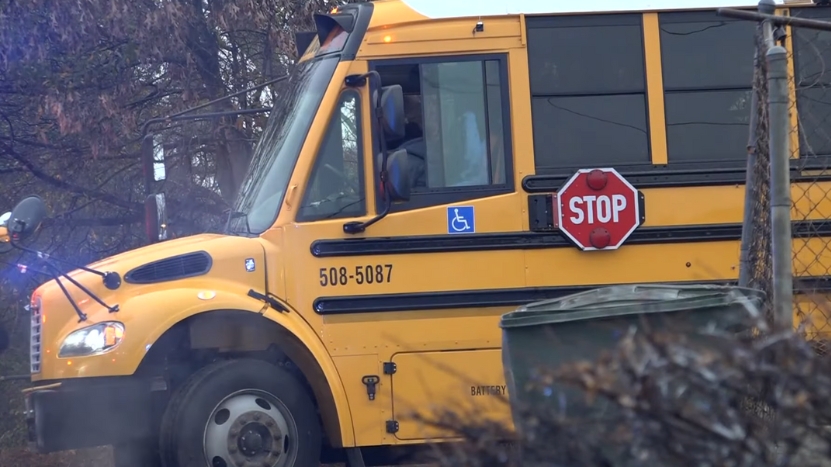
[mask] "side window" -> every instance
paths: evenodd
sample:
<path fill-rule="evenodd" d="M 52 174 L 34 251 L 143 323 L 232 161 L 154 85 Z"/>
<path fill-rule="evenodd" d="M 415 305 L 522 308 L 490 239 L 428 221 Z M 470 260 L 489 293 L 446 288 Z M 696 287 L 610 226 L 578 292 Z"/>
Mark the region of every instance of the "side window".
<path fill-rule="evenodd" d="M 800 156 L 831 156 L 831 32 L 796 27 L 792 29 L 793 39 L 797 108 L 799 118 Z M 827 8 L 792 8 L 791 15 L 810 19 L 831 20 L 831 11 Z"/>
<path fill-rule="evenodd" d="M 403 87 L 406 122 L 406 133 L 404 139 L 386 142 L 390 151 L 402 149 L 407 151 L 414 184 L 412 191 L 416 198 L 421 193 L 437 194 L 461 188 L 486 190 L 491 189 L 506 189 L 510 180 L 510 145 L 506 135 L 506 88 L 500 59 L 447 58 L 440 61 L 433 59 L 412 63 L 377 64 L 375 68 L 380 74 L 383 85 L 399 84 Z"/>
<path fill-rule="evenodd" d="M 365 215 L 365 195 L 363 171 L 363 153 L 361 141 L 360 95 L 353 91 L 346 91 L 342 95 L 324 136 L 298 213 L 297 221 L 308 221 Z"/>
<path fill-rule="evenodd" d="M 641 165 L 650 163 L 641 15 L 615 15 L 559 17 L 527 18 L 528 49 L 536 174 L 589 166 Z"/>
<path fill-rule="evenodd" d="M 746 159 L 752 85 L 756 22 L 731 20 L 718 16 L 713 12 L 673 12 L 659 14 L 661 53 L 665 99 L 668 157 L 668 163 L 730 162 L 744 165 Z"/>

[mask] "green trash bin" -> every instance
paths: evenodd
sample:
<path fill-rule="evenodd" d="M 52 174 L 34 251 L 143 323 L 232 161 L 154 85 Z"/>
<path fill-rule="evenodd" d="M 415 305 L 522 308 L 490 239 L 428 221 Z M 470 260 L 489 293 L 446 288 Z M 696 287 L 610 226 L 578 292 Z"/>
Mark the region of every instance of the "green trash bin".
<path fill-rule="evenodd" d="M 595 398 L 591 403 L 575 387 L 563 385 L 533 386 L 535 378 L 541 372 L 552 371 L 565 364 L 583 360 L 594 361 L 605 351 L 611 351 L 630 329 L 639 329 L 644 322 L 652 329 L 668 329 L 684 333 L 690 345 L 704 345 L 712 348 L 717 342 L 728 343 L 724 336 L 748 331 L 751 308 L 760 309 L 764 301 L 764 293 L 758 290 L 725 286 L 698 285 L 621 285 L 596 289 L 556 299 L 532 303 L 502 316 L 500 324 L 502 331 L 502 357 L 515 428 L 521 433 L 524 427 L 521 415 L 524 410 L 539 408 L 541 404 L 559 415 L 586 422 L 599 421 L 611 414 L 612 403 L 602 398 Z"/>

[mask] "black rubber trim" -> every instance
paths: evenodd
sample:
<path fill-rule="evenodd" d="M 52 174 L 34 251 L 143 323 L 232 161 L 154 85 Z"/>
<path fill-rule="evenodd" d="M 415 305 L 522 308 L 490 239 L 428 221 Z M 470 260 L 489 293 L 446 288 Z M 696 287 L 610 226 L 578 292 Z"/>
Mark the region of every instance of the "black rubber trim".
<path fill-rule="evenodd" d="M 52 389 L 37 389 L 24 395 L 27 431 L 30 449 L 42 454 L 61 451 L 124 443 L 154 436 L 153 412 L 149 410 L 154 400 L 149 380 L 130 376 L 126 377 L 104 378 L 94 377 L 63 380 L 62 386 Z"/>
<path fill-rule="evenodd" d="M 811 277 L 800 277 L 794 278 L 793 285 L 794 293 L 798 295 L 801 294 L 821 292 L 827 292 L 831 291 L 831 276 L 813 276 Z"/>
<path fill-rule="evenodd" d="M 488 307 L 514 306 L 535 301 L 563 296 L 589 289 L 585 287 L 553 287 L 551 288 L 528 288 L 485 290 L 472 290 L 444 292 L 409 293 L 395 294 L 331 297 L 319 297 L 314 302 L 314 309 L 317 314 L 325 315 L 370 312 L 383 312 Z"/>
<path fill-rule="evenodd" d="M 573 247 L 572 242 L 557 232 L 522 232 L 518 233 L 505 233 L 458 235 L 436 235 L 324 240 L 318 240 L 312 243 L 310 248 L 312 255 L 319 258 L 338 257 L 453 252 L 559 248 Z M 630 245 L 686 243 L 741 240 L 742 224 L 709 224 L 705 225 L 661 227 L 642 227 L 634 231 L 625 244 Z M 831 221 L 817 221 L 815 222 L 793 222 L 792 227 L 792 235 L 797 238 L 804 238 L 818 236 L 831 236 Z"/>
<path fill-rule="evenodd" d="M 314 311 L 320 315 L 330 315 L 377 312 L 424 311 L 443 309 L 488 308 L 510 306 L 518 306 L 537 301 L 557 298 L 601 287 L 605 287 L 620 284 L 597 284 L 598 285 L 517 288 L 482 290 L 468 290 L 444 292 L 427 292 L 375 295 L 319 297 L 313 302 Z M 794 290 L 795 294 L 814 292 L 831 292 L 831 277 L 827 276 L 799 278 L 794 280 Z M 668 284 L 737 285 L 737 280 L 673 282 Z"/>
<path fill-rule="evenodd" d="M 666 169 L 619 171 L 623 177 L 637 189 L 654 188 L 668 188 L 714 186 L 744 185 L 746 180 L 746 168 L 735 168 L 701 169 Z M 525 192 L 530 193 L 550 192 L 557 191 L 574 173 L 539 175 L 530 175 L 523 178 L 522 187 Z M 802 175 L 792 162 L 791 183 L 806 182 L 831 181 L 831 175 Z M 809 166 L 802 170 L 812 170 Z"/>
<path fill-rule="evenodd" d="M 363 41 L 365 34 L 368 29 L 375 5 L 370 2 L 339 6 L 339 10 L 342 12 L 356 11 L 356 21 L 347 41 L 341 53 L 340 61 L 351 61 L 355 59 Z"/>

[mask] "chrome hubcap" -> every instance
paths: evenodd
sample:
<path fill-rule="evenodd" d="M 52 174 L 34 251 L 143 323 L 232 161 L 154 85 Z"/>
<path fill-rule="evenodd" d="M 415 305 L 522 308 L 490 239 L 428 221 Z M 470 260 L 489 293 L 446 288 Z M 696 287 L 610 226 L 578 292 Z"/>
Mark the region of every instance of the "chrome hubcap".
<path fill-rule="evenodd" d="M 293 466 L 297 455 L 293 440 L 297 440 L 295 423 L 286 407 L 272 395 L 258 390 L 245 390 L 229 395 L 216 406 L 206 424 L 204 436 L 204 453 L 209 464 L 213 467 L 286 467 Z"/>

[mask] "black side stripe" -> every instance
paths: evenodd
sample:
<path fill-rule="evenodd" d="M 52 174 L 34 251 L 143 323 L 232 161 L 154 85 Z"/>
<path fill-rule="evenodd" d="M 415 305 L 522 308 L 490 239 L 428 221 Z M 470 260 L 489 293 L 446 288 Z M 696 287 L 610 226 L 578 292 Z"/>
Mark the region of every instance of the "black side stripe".
<path fill-rule="evenodd" d="M 637 189 L 715 186 L 744 185 L 746 180 L 746 167 L 740 167 L 701 169 L 658 169 L 650 167 L 649 169 L 635 170 L 618 169 L 621 175 Z M 528 193 L 555 192 L 573 175 L 573 171 L 566 173 L 527 175 L 522 181 L 522 189 Z M 812 166 L 804 161 L 792 160 L 790 179 L 792 183 L 831 181 L 831 175 L 827 174 L 815 175 L 803 175 L 799 170 L 811 170 Z"/>
<path fill-rule="evenodd" d="M 573 247 L 569 240 L 557 232 L 536 233 L 532 232 L 520 232 L 516 233 L 504 233 L 457 235 L 437 235 L 317 240 L 310 247 L 312 255 L 319 258 L 403 254 L 463 252 L 473 251 L 518 250 Z M 741 240 L 742 224 L 710 224 L 706 225 L 660 227 L 642 227 L 634 231 L 624 245 L 631 245 L 686 243 Z M 806 221 L 792 223 L 792 235 L 796 238 L 805 238 L 821 236 L 831 236 L 831 221 Z"/>
<path fill-rule="evenodd" d="M 320 297 L 315 300 L 313 305 L 315 312 L 321 315 L 330 315 L 379 312 L 424 311 L 443 309 L 488 308 L 511 306 L 518 306 L 536 301 L 556 298 L 614 284 L 552 287 L 539 287 L 479 290 L 368 295 Z M 798 294 L 831 292 L 831 276 L 798 278 L 794 280 L 794 292 Z M 736 285 L 736 280 L 675 282 L 675 284 L 691 284 Z"/>

